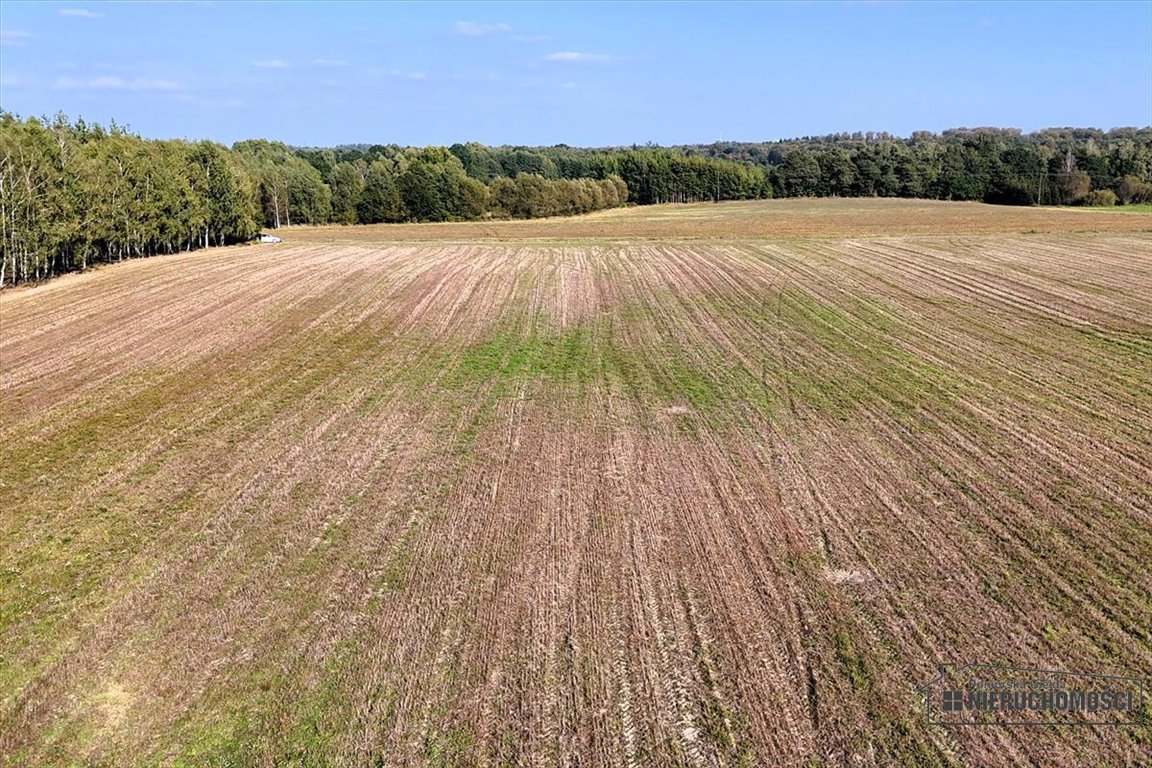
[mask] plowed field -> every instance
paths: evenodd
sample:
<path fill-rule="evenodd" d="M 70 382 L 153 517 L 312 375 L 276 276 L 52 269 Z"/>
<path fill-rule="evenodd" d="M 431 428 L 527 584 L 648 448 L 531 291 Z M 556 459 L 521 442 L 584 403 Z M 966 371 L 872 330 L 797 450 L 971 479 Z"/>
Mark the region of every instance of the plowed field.
<path fill-rule="evenodd" d="M 930 727 L 916 689 L 944 662 L 963 661 L 1107 674 L 1152 675 L 1152 237 L 1109 213 L 1082 234 L 1014 219 L 995 234 L 923 234 L 918 223 L 890 236 L 830 225 L 805 239 L 802 224 L 738 238 L 748 205 L 711 239 L 688 239 L 680 221 L 661 239 L 659 220 L 708 208 L 653 208 L 643 240 L 583 230 L 589 219 L 550 223 L 529 242 L 449 232 L 452 242 L 402 242 L 410 228 L 290 230 L 283 245 L 218 249 L 120 264 L 0 296 L 0 765 L 534 765 L 581 766 L 1136 765 L 1152 763 L 1152 731 L 1146 725 L 1090 728 Z M 948 222 L 986 209 L 961 206 Z"/>

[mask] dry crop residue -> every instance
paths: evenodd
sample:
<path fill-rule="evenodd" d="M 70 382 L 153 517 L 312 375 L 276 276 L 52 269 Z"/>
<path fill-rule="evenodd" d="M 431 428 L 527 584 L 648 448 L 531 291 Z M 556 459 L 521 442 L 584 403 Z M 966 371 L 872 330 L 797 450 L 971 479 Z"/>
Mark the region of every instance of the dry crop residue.
<path fill-rule="evenodd" d="M 1134 675 L 1152 671 L 1152 256 L 1147 234 L 626 243 L 308 244 L 214 250 L 134 262 L 0 296 L 3 417 L 0 423 L 0 753 L 13 765 L 69 764 L 722 765 L 1138 764 L 1152 758 L 1146 729 L 940 729 L 927 727 L 914 687 L 951 659 Z"/>

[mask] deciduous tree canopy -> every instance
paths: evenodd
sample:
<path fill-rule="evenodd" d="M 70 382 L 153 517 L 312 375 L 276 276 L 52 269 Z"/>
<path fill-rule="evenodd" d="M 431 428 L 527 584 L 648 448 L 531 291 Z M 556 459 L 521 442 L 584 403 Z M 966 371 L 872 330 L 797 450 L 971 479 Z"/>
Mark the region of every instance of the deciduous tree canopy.
<path fill-rule="evenodd" d="M 808 196 L 920 197 L 1008 204 L 1128 204 L 1152 201 L 1152 129 L 1051 129 L 1025 135 L 1013 129 L 956 129 L 938 134 L 918 132 L 906 139 L 884 134 L 840 134 L 766 143 L 721 143 L 665 148 L 489 147 L 475 143 L 423 148 L 375 145 L 298 149 L 263 139 L 238 142 L 230 149 L 212 142 L 147 141 L 114 124 L 107 129 L 63 117 L 25 120 L 0 112 L 0 285 L 40 279 L 97 263 L 247 240 L 264 227 L 327 223 L 356 224 L 410 221 L 454 221 L 493 217 L 527 218 L 577 214 L 621 205 Z"/>

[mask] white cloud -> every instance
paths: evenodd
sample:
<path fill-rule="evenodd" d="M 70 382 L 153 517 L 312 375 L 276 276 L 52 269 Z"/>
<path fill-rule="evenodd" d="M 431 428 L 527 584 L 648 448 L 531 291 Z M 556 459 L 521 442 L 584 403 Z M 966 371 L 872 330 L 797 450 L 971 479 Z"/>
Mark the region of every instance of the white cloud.
<path fill-rule="evenodd" d="M 239 98 L 215 99 L 205 98 L 186 92 L 179 92 L 166 96 L 167 99 L 175 102 L 194 105 L 198 107 L 216 109 L 223 108 L 234 109 L 247 107 L 248 103 L 244 100 Z"/>
<path fill-rule="evenodd" d="M 0 86 L 9 87 L 21 87 L 27 85 L 28 81 L 24 78 L 18 75 L 0 74 Z"/>
<path fill-rule="evenodd" d="M 494 23 L 484 23 L 468 21 L 456 21 L 455 30 L 457 34 L 476 37 L 483 36 L 505 36 L 513 42 L 544 42 L 552 39 L 550 35 L 540 34 L 536 35 L 520 34 L 511 34 L 512 26 L 504 22 Z"/>
<path fill-rule="evenodd" d="M 0 45 L 14 47 L 24 45 L 26 41 L 32 37 L 29 33 L 21 31 L 9 30 L 0 30 Z"/>
<path fill-rule="evenodd" d="M 271 59 L 269 60 L 262 60 L 253 62 L 252 66 L 259 68 L 276 69 L 283 69 L 288 67 L 287 63 L 281 60 L 275 59 Z"/>
<path fill-rule="evenodd" d="M 384 75 L 397 78 L 409 80 L 426 80 L 428 76 L 426 73 L 418 71 L 409 71 L 394 69 L 388 69 L 383 71 Z"/>
<path fill-rule="evenodd" d="M 318 58 L 313 60 L 313 65 L 324 67 L 344 67 L 349 66 L 350 62 L 343 59 L 334 59 Z"/>
<path fill-rule="evenodd" d="M 600 54 L 569 51 L 563 51 L 549 54 L 545 57 L 545 61 L 559 62 L 582 63 L 604 63 L 618 60 L 618 57 L 606 54 Z"/>
<path fill-rule="evenodd" d="M 61 16 L 92 19 L 103 18 L 104 14 L 85 9 L 75 8 L 62 8 L 57 10 L 57 14 Z"/>
<path fill-rule="evenodd" d="M 480 23 L 468 21 L 457 21 L 455 24 L 456 33 L 469 36 L 482 36 L 496 34 L 505 34 L 511 31 L 511 27 L 505 23 Z"/>
<path fill-rule="evenodd" d="M 60 77 L 53 82 L 53 88 L 60 90 L 117 90 L 140 91 L 172 91 L 181 89 L 181 84 L 173 81 L 156 78 L 144 78 L 140 77 L 128 78 L 106 75 L 88 78 Z"/>

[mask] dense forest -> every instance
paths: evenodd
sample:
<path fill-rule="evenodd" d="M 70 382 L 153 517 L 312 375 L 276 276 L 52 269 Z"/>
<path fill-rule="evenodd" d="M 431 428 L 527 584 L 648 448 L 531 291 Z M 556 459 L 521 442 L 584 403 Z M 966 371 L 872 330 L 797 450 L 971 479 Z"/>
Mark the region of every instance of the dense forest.
<path fill-rule="evenodd" d="M 0 284 L 34 280 L 98 263 L 249 239 L 258 227 L 256 179 L 247 171 L 246 157 L 210 142 L 145 141 L 113 125 L 107 129 L 58 118 L 53 121 L 21 120 L 3 113 L 0 124 Z"/>
<path fill-rule="evenodd" d="M 653 146 L 588 149 L 568 147 L 489 147 L 475 143 L 419 148 L 383 144 L 301 149 L 266 140 L 241 141 L 229 148 L 210 141 L 146 140 L 115 124 L 107 128 L 65 118 L 25 119 L 0 111 L 0 286 L 49 277 L 98 263 L 246 241 L 264 228 L 323 223 L 355 224 L 537 217 L 578 214 L 623 205 L 807 196 L 880 196 L 970 200 L 1004 204 L 1117 205 L 1152 201 L 1152 129 L 1051 129 L 1029 134 L 1010 129 L 956 129 L 938 134 L 919 132 L 906 139 L 883 134 L 843 134 L 764 143 L 727 142 L 666 148 Z"/>
<path fill-rule="evenodd" d="M 1015 205 L 1107 205 L 1152 202 L 1152 127 L 1139 128 L 1095 129 L 1053 128 L 1025 134 L 1016 129 L 990 128 L 958 128 L 936 133 L 915 131 L 908 139 L 881 133 L 845 133 L 775 142 L 721 142 L 676 148 L 689 157 L 719 158 L 743 162 L 768 170 L 775 196 L 870 196 L 968 200 Z"/>
<path fill-rule="evenodd" d="M 317 155 L 265 140 L 241 141 L 228 148 L 210 141 L 146 140 L 114 124 L 106 128 L 64 118 L 24 120 L 4 112 L 0 116 L 0 286 L 38 280 L 100 263 L 246 241 L 263 229 L 302 224 L 469 220 L 487 217 L 528 217 L 577 214 L 623 205 L 629 198 L 627 187 L 618 175 L 561 179 L 523 173 L 486 182 L 469 175 L 459 157 L 443 148 L 389 148 L 328 166 L 315 162 Z M 695 160 L 718 165 L 730 162 Z"/>
<path fill-rule="evenodd" d="M 1152 129 L 1049 129 L 1027 134 L 1015 129 L 984 128 L 947 130 L 942 133 L 917 132 L 905 139 L 882 133 L 852 133 L 760 143 L 722 142 L 706 145 L 586 149 L 558 146 L 545 148 L 489 147 L 473 143 L 452 145 L 448 150 L 460 159 L 468 176 L 484 182 L 525 173 L 548 179 L 597 178 L 618 174 L 627 184 L 630 201 L 639 204 L 778 197 L 865 196 L 929 198 L 1017 205 L 1112 205 L 1152 201 Z M 338 165 L 400 150 L 396 147 L 354 146 L 331 149 L 304 149 L 297 152 L 325 175 Z"/>

